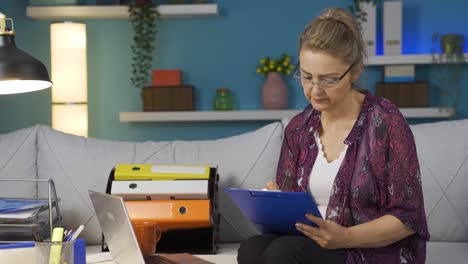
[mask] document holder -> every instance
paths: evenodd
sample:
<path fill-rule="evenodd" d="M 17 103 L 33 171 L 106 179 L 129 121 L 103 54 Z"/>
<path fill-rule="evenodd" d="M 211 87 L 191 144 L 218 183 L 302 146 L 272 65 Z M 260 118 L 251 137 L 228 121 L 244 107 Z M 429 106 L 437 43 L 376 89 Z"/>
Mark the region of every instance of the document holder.
<path fill-rule="evenodd" d="M 0 235 L 1 233 L 0 243 L 15 243 L 29 241 L 33 241 L 33 232 L 39 233 L 46 238 L 50 235 L 51 238 L 55 222 L 58 226 L 62 226 L 59 204 L 59 200 L 57 196 L 54 181 L 51 179 L 14 179 L 4 178 L 0 180 L 0 184 L 5 184 L 2 182 L 23 182 L 35 184 L 47 183 L 47 198 L 35 198 L 31 197 L 25 198 L 14 198 L 29 201 L 46 201 L 45 205 L 37 208 L 37 211 L 29 217 L 22 219 L 14 219 L 2 218 L 0 222 Z M 47 219 L 40 218 L 41 214 L 47 210 Z M 48 230 L 43 230 L 46 229 L 46 225 L 48 225 Z M 53 210 L 55 206 L 55 217 Z M 5 199 L 10 197 L 1 197 Z"/>
<path fill-rule="evenodd" d="M 155 178 L 155 174 L 150 174 L 148 178 L 140 173 L 133 180 L 130 174 L 125 177 L 115 177 L 117 167 L 114 167 L 110 173 L 107 183 L 106 190 L 107 194 L 123 197 L 131 221 L 137 222 L 142 221 L 153 222 L 160 226 L 162 233 L 161 239 L 157 244 L 157 253 L 177 253 L 184 252 L 192 254 L 216 254 L 218 246 L 220 216 L 218 212 L 218 185 L 219 177 L 217 168 L 208 167 L 209 173 L 208 177 L 194 178 L 190 175 L 180 175 L 180 177 L 165 177 L 161 179 Z M 202 195 L 200 187 L 197 188 L 197 193 L 180 193 L 184 189 L 181 185 L 193 186 L 204 179 L 208 184 L 196 186 L 206 186 L 206 194 Z M 107 251 L 104 235 L 102 241 L 102 250 Z M 170 188 L 174 188 L 174 195 L 170 195 Z M 143 164 L 135 164 L 135 166 L 141 168 Z M 127 171 L 128 164 L 123 168 Z M 113 192 L 113 187 L 119 189 Z M 159 183 L 165 188 L 158 187 Z M 149 194 L 144 195 L 141 190 Z M 134 192 L 140 188 L 139 193 Z M 128 193 L 124 193 L 127 187 Z M 171 185 L 172 180 L 175 184 Z"/>

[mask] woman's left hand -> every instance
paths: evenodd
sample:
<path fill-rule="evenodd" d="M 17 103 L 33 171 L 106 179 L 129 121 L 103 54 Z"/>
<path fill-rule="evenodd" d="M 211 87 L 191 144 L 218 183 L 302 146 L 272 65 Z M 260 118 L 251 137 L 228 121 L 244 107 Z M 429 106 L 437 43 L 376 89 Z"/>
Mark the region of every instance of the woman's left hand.
<path fill-rule="evenodd" d="M 313 226 L 301 223 L 297 223 L 296 226 L 297 230 L 303 233 L 310 238 L 317 242 L 322 248 L 329 249 L 336 249 L 349 248 L 350 236 L 348 228 L 342 226 L 334 222 L 329 220 L 325 220 L 309 214 L 307 214 L 306 217 L 313 222 L 317 224 L 318 228 Z"/>

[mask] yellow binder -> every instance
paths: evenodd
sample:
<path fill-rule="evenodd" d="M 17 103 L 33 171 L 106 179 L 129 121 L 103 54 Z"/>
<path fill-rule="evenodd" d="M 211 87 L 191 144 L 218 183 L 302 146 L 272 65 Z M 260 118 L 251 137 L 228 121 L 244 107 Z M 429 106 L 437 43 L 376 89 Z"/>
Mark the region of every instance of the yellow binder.
<path fill-rule="evenodd" d="M 152 164 L 117 164 L 114 175 L 115 180 L 186 180 L 209 179 L 210 169 L 210 165 L 174 165 Z"/>

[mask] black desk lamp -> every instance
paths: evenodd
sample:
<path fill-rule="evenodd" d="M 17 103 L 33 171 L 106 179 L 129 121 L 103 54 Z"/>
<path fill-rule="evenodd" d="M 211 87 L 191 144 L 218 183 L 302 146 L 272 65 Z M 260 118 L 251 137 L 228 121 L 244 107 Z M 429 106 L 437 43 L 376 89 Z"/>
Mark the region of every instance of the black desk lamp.
<path fill-rule="evenodd" d="M 45 89 L 51 87 L 52 84 L 47 70 L 43 63 L 16 47 L 14 38 L 15 34 L 13 28 L 13 20 L 0 13 L 0 94 L 10 94 L 30 92 Z M 6 29 L 6 21 L 11 21 L 11 29 Z"/>

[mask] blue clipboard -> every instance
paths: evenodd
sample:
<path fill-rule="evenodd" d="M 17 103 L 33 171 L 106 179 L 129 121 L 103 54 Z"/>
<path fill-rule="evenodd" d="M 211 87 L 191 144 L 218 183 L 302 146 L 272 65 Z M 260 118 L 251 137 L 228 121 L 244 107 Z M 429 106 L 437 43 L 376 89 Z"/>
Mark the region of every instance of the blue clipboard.
<path fill-rule="evenodd" d="M 312 196 L 306 192 L 285 192 L 257 190 L 250 190 L 234 188 L 226 188 L 225 191 L 248 219 L 255 224 L 261 233 L 271 233 L 281 235 L 304 235 L 295 228 L 295 223 L 302 223 L 317 226 L 305 217 L 305 214 L 309 213 L 321 218 L 322 217 Z"/>

